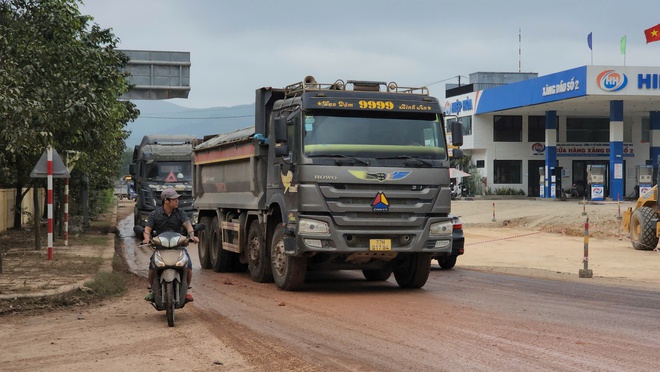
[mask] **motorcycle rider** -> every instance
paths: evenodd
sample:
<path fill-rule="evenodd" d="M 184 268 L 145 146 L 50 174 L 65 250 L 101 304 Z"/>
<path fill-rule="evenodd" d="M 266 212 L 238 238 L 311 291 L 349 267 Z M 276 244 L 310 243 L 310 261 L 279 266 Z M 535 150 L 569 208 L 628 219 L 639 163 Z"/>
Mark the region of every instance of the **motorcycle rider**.
<path fill-rule="evenodd" d="M 170 188 L 165 190 L 161 193 L 162 205 L 158 207 L 150 213 L 144 231 L 143 244 L 149 244 L 153 229 L 159 233 L 170 231 L 181 233 L 184 226 L 186 229 L 189 239 L 195 243 L 199 243 L 199 239 L 194 235 L 193 227 L 186 213 L 178 208 L 178 199 L 180 196 L 174 189 Z M 153 254 L 151 255 L 148 276 L 148 280 L 150 291 L 144 300 L 153 301 L 153 294 L 151 291 L 151 284 L 153 280 L 154 271 L 153 260 Z M 188 258 L 188 265 L 187 280 L 189 287 L 192 279 L 192 262 L 186 248 L 182 248 Z M 190 302 L 194 300 L 191 294 L 187 292 L 185 301 Z"/>

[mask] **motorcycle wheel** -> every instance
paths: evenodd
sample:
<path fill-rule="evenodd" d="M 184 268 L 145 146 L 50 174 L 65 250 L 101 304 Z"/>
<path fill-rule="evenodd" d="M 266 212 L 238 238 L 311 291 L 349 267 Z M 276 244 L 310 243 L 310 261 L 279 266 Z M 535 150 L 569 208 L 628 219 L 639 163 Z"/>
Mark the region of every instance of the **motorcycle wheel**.
<path fill-rule="evenodd" d="M 166 314 L 169 328 L 175 326 L 175 312 L 174 291 L 173 282 L 169 282 L 165 284 L 166 308 Z"/>

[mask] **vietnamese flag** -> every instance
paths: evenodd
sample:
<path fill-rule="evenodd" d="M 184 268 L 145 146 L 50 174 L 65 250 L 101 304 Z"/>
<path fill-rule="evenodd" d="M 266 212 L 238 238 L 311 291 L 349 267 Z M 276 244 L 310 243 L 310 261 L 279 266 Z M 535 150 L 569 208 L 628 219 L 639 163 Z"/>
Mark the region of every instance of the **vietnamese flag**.
<path fill-rule="evenodd" d="M 646 43 L 654 42 L 656 41 L 660 41 L 660 24 L 657 25 L 643 31 L 646 37 Z"/>

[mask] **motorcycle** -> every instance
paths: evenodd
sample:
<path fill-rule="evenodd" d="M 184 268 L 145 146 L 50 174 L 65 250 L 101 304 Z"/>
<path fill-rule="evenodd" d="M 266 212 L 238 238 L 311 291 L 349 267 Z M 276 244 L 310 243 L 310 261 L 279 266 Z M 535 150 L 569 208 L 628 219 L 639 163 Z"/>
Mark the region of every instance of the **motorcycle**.
<path fill-rule="evenodd" d="M 165 310 L 169 328 L 175 326 L 175 310 L 184 308 L 186 301 L 186 296 L 189 284 L 187 281 L 188 269 L 188 257 L 185 252 L 184 248 L 188 245 L 190 238 L 177 232 L 167 231 L 152 237 L 149 244 L 155 251 L 152 258 L 155 270 L 151 285 L 153 296 L 151 303 L 157 311 L 161 311 Z M 204 224 L 196 224 L 194 228 L 195 233 L 205 228 Z M 145 230 L 140 226 L 134 229 L 140 229 Z"/>
<path fill-rule="evenodd" d="M 463 197 L 468 197 L 469 195 L 469 193 L 467 185 L 461 182 L 461 183 L 457 184 L 460 189 L 460 196 Z"/>

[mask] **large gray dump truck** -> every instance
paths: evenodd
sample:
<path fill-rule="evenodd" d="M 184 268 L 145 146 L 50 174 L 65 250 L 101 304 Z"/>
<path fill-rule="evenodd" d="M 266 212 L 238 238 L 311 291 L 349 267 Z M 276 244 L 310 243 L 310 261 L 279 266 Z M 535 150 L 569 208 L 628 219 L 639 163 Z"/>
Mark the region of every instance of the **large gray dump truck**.
<path fill-rule="evenodd" d="M 451 198 L 448 151 L 441 107 L 436 99 L 429 96 L 427 88 L 403 88 L 391 83 L 336 80 L 333 84 L 318 83 L 310 76 L 303 81 L 281 89 L 263 88 L 256 90 L 255 126 L 209 138 L 194 147 L 193 194 L 201 222 L 207 225 L 200 238 L 199 255 L 202 267 L 220 272 L 248 270 L 254 281 L 273 282 L 283 290 L 297 290 L 303 286 L 306 272 L 313 270 L 361 270 L 367 280 L 384 281 L 393 275 L 402 288 L 420 288 L 426 283 L 430 269 L 431 255 L 443 254 L 450 255 L 452 250 L 452 223 L 449 215 Z M 458 122 L 453 131 L 453 145 L 462 145 L 462 133 Z M 461 149 L 454 149 L 454 157 L 461 157 Z"/>
<path fill-rule="evenodd" d="M 187 212 L 189 218 L 194 219 L 196 212 L 194 208 L 192 194 L 192 147 L 196 137 L 187 135 L 148 135 L 143 137 L 140 145 L 135 146 L 132 162 L 128 168 L 135 186 L 136 200 L 134 218 L 134 226 L 145 226 L 149 213 L 162 203 L 160 195 L 166 188 L 174 188 L 181 196 L 179 200 L 179 208 Z"/>

